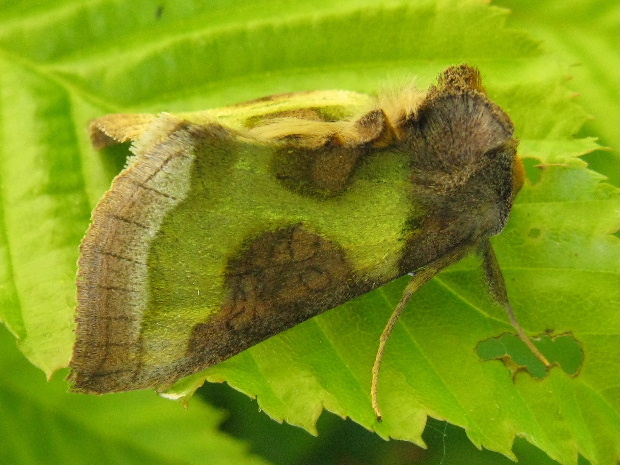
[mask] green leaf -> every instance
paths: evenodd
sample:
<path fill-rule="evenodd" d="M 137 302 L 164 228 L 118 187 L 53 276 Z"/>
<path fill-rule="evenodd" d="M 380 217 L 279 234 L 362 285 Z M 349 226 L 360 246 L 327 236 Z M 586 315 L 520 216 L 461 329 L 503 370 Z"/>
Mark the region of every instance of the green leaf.
<path fill-rule="evenodd" d="M 0 423 L 2 443 L 0 450 L 0 463 L 15 465 L 31 465 L 36 463 L 57 464 L 76 464 L 93 463 L 93 457 L 99 464 L 228 464 L 232 463 L 254 465 L 267 464 L 263 460 L 248 454 L 245 446 L 217 430 L 223 415 L 196 398 L 189 410 L 160 398 L 148 392 L 124 393 L 106 397 L 93 397 L 66 393 L 66 384 L 61 377 L 51 383 L 46 383 L 41 373 L 21 357 L 7 332 L 3 328 L 0 332 Z"/>
<path fill-rule="evenodd" d="M 153 1 L 119 2 L 58 0 L 40 3 L 23 0 L 0 5 L 0 318 L 17 338 L 23 354 L 49 376 L 69 362 L 73 337 L 74 280 L 77 246 L 88 225 L 89 213 L 123 164 L 91 150 L 85 129 L 89 119 L 111 112 L 193 111 L 225 105 L 274 93 L 333 88 L 370 92 L 418 77 L 419 85 L 426 86 L 449 64 L 467 62 L 480 66 L 489 93 L 515 121 L 530 180 L 520 195 L 507 228 L 494 242 L 518 318 L 529 333 L 569 332 L 582 344 L 585 358 L 578 376 L 571 377 L 556 367 L 542 382 L 521 373 L 515 378 L 501 361 L 481 361 L 476 352 L 477 343 L 511 330 L 505 315 L 486 298 L 476 260 L 470 258 L 448 269 L 416 295 L 390 341 L 380 380 L 380 397 L 386 420 L 377 425 L 369 401 L 370 374 L 379 336 L 406 283 L 403 279 L 284 333 L 206 372 L 209 380 L 222 380 L 255 397 L 268 415 L 312 430 L 324 408 L 388 436 L 420 443 L 427 415 L 464 427 L 472 443 L 511 456 L 514 437 L 520 435 L 563 464 L 576 464 L 578 452 L 594 464 L 614 464 L 618 457 L 618 285 L 618 193 L 576 157 L 596 149 L 595 135 L 611 146 L 607 129 L 589 125 L 586 139 L 573 139 L 588 118 L 564 82 L 572 63 L 564 57 L 549 60 L 549 50 L 526 33 L 506 28 L 507 12 L 478 1 L 354 2 L 302 1 L 282 8 L 280 1 L 177 2 L 171 5 Z M 96 413 L 116 403 L 117 396 L 88 399 Z M 174 396 L 194 390 L 204 374 L 185 381 Z M 138 399 L 132 407 L 145 422 L 151 415 Z M 18 386 L 9 395 L 18 400 L 26 388 Z M 102 418 L 93 413 L 93 429 Z"/>
<path fill-rule="evenodd" d="M 602 145 L 610 148 L 611 152 L 597 152 L 587 157 L 588 162 L 592 163 L 594 169 L 606 175 L 614 185 L 618 186 L 620 174 L 618 169 L 620 141 L 618 130 L 620 123 L 620 113 L 618 109 L 618 96 L 620 89 L 620 83 L 618 77 L 618 57 L 620 53 L 620 33 L 618 26 L 619 4 L 614 1 L 550 0 L 543 2 L 535 0 L 498 0 L 497 4 L 514 9 L 510 24 L 533 32 L 539 38 L 544 40 L 544 46 L 549 62 L 562 62 L 571 67 L 566 73 L 566 77 L 570 78 L 568 85 L 578 96 L 577 100 L 592 116 L 579 133 L 599 136 Z"/>

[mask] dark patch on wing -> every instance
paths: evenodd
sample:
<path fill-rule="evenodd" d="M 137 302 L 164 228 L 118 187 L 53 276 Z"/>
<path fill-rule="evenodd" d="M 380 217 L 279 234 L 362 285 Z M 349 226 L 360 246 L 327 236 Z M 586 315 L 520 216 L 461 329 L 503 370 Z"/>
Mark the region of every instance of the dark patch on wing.
<path fill-rule="evenodd" d="M 283 147 L 276 152 L 272 160 L 272 171 L 278 180 L 288 189 L 300 195 L 318 198 L 327 198 L 340 194 L 345 191 L 350 184 L 355 170 L 365 152 L 363 148 L 349 148 L 338 145 L 331 145 L 316 149 L 310 148 L 297 148 L 293 150 L 287 147 Z"/>
<path fill-rule="evenodd" d="M 285 110 L 251 116 L 244 121 L 245 128 L 252 128 L 268 124 L 272 121 L 283 118 L 292 118 L 309 121 L 332 122 L 339 121 L 346 117 L 345 110 L 342 106 L 318 106 L 314 107 L 305 107 L 288 110 Z"/>
<path fill-rule="evenodd" d="M 230 260 L 226 276 L 227 299 L 218 313 L 205 322 L 197 325 L 193 329 L 187 352 L 188 357 L 207 361 L 210 366 L 314 316 L 339 305 L 369 290 L 371 285 L 360 283 L 342 248 L 337 244 L 307 229 L 300 224 L 264 233 L 247 241 L 240 252 Z"/>
<path fill-rule="evenodd" d="M 330 135 L 325 144 L 318 147 L 304 147 L 304 135 L 289 134 L 286 139 L 287 143 L 276 151 L 272 160 L 271 169 L 275 177 L 288 189 L 300 195 L 321 199 L 335 196 L 345 192 L 353 180 L 357 169 L 365 156 L 375 151 L 377 147 L 384 147 L 391 136 L 383 111 L 378 109 L 369 112 L 351 124 L 349 131 L 341 132 L 334 126 L 334 133 Z"/>

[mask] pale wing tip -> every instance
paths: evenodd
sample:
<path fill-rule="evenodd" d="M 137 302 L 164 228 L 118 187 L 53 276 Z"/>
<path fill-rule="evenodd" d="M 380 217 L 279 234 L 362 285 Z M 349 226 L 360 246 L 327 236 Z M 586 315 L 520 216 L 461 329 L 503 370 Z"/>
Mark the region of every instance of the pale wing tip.
<path fill-rule="evenodd" d="M 92 120 L 89 125 L 89 135 L 94 148 L 99 150 L 112 145 L 136 140 L 143 134 L 146 129 L 157 117 L 157 115 L 149 114 L 111 114 Z"/>

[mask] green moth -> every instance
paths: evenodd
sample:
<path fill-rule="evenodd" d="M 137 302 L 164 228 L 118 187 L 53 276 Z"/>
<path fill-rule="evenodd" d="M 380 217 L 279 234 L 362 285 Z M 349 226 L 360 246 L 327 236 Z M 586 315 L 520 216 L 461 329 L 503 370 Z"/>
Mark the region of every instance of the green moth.
<path fill-rule="evenodd" d="M 474 250 L 482 254 L 491 295 L 505 307 L 521 337 L 539 354 L 514 319 L 489 237 L 499 233 L 506 223 L 514 199 L 524 180 L 510 117 L 487 97 L 477 69 L 463 65 L 446 69 L 428 90 L 405 88 L 401 92 L 376 98 L 346 91 L 320 91 L 272 96 L 221 109 L 176 115 L 119 114 L 102 117 L 90 123 L 91 138 L 96 149 L 131 140 L 133 156 L 98 205 L 81 246 L 78 276 L 77 334 L 70 378 L 76 391 L 102 393 L 169 386 L 178 379 L 218 363 L 270 337 L 401 276 L 414 275 L 382 336 L 373 372 L 372 396 L 374 409 L 380 418 L 377 396 L 380 361 L 392 329 L 412 293 L 447 266 Z"/>

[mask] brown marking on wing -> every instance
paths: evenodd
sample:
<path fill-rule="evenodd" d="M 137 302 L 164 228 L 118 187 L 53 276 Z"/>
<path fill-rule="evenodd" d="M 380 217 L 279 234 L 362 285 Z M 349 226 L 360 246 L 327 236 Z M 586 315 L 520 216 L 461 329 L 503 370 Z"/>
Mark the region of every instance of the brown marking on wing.
<path fill-rule="evenodd" d="M 244 122 L 244 126 L 250 129 L 253 128 L 270 124 L 277 120 L 280 120 L 284 118 L 289 118 L 298 120 L 328 122 L 335 120 L 318 107 L 308 107 L 306 108 L 301 108 L 274 112 L 261 115 L 256 115 L 249 118 Z"/>
<path fill-rule="evenodd" d="M 287 134 L 287 143 L 275 153 L 272 162 L 272 171 L 285 187 L 298 194 L 311 197 L 326 198 L 341 194 L 348 188 L 363 157 L 375 148 L 387 145 L 393 138 L 393 133 L 386 121 L 383 110 L 377 109 L 368 113 L 356 121 L 343 123 L 322 123 L 314 128 L 316 132 L 310 131 L 313 122 L 308 121 L 298 128 L 300 132 Z"/>
<path fill-rule="evenodd" d="M 253 105 L 258 103 L 278 101 L 279 100 L 285 100 L 294 96 L 302 95 L 311 93 L 316 91 L 302 91 L 298 92 L 291 92 L 275 94 L 237 103 L 232 105 L 232 107 L 241 107 Z"/>
<path fill-rule="evenodd" d="M 272 169 L 276 177 L 285 187 L 299 195 L 322 198 L 330 197 L 344 192 L 351 182 L 354 171 L 365 151 L 361 148 L 348 148 L 337 145 L 316 149 L 299 148 L 294 150 L 283 148 L 277 151 L 272 161 Z"/>
<path fill-rule="evenodd" d="M 340 246 L 307 229 L 301 224 L 292 226 L 265 233 L 247 242 L 240 253 L 230 260 L 226 280 L 228 296 L 221 310 L 207 321 L 194 327 L 187 352 L 188 357 L 201 360 L 201 366 L 207 360 L 212 365 L 316 315 L 334 307 L 370 289 L 355 279 L 354 271 Z"/>

